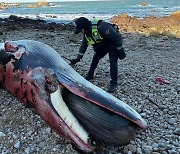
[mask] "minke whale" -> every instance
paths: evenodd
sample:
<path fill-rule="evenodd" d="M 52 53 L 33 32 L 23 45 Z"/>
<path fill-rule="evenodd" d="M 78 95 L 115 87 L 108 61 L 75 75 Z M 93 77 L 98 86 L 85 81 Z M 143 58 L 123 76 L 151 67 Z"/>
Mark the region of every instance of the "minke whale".
<path fill-rule="evenodd" d="M 121 146 L 129 143 L 136 135 L 137 129 L 146 129 L 147 125 L 146 121 L 132 108 L 122 101 L 86 80 L 80 75 L 52 48 L 44 43 L 32 40 L 18 40 L 16 41 L 9 41 L 0 43 L 0 82 L 9 92 L 20 100 L 25 106 L 30 108 L 40 115 L 43 120 L 58 134 L 70 142 L 77 149 L 88 153 L 94 151 L 96 147 L 94 143 L 100 142 L 110 145 Z"/>

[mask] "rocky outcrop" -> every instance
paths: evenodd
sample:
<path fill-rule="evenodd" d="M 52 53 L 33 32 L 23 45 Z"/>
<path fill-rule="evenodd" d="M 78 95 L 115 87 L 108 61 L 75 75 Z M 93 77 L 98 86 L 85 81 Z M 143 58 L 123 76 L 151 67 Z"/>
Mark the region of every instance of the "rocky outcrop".
<path fill-rule="evenodd" d="M 7 9 L 8 7 L 4 4 L 6 3 L 0 2 L 0 9 Z"/>
<path fill-rule="evenodd" d="M 0 9 L 6 9 L 10 7 L 19 7 L 19 4 L 15 3 L 8 3 L 0 2 Z"/>
<path fill-rule="evenodd" d="M 145 3 L 138 4 L 141 6 L 145 6 L 143 7 L 148 6 L 148 4 L 144 2 Z"/>
<path fill-rule="evenodd" d="M 71 23 L 67 24 L 63 24 L 49 23 L 45 21 L 40 19 L 35 19 L 37 20 L 26 18 L 20 17 L 13 15 L 12 15 L 8 17 L 10 18 L 0 18 L 0 25 L 2 32 L 0 32 L 0 36 L 1 35 L 4 33 L 15 30 L 21 30 L 23 28 L 27 28 L 27 27 L 31 29 L 38 29 L 52 31 L 57 30 L 61 31 L 62 30 L 70 30 L 75 28 L 73 24 Z"/>
<path fill-rule="evenodd" d="M 117 24 L 119 27 L 121 31 L 128 32 L 135 32 L 147 35 L 164 35 L 169 37 L 173 37 L 180 38 L 180 12 L 175 12 L 170 15 L 171 16 L 160 17 L 156 17 L 152 16 L 141 19 L 137 17 L 133 17 L 126 14 L 122 14 L 116 17 L 111 18 L 111 22 Z"/>
<path fill-rule="evenodd" d="M 37 3 L 27 5 L 28 8 L 38 8 L 44 6 L 50 6 L 50 4 L 44 0 L 39 0 L 39 2 Z"/>
<path fill-rule="evenodd" d="M 39 0 L 39 2 L 37 3 L 33 3 L 26 6 L 28 8 L 38 8 L 44 6 L 50 6 L 50 4 L 44 0 Z M 10 7 L 18 7 L 22 4 L 14 3 L 8 3 L 0 2 L 0 9 L 6 9 Z"/>

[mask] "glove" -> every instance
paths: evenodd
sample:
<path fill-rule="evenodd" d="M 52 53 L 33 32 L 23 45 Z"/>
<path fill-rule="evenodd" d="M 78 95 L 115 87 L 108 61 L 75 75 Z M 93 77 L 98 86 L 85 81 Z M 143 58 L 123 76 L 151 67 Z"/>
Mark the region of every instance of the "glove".
<path fill-rule="evenodd" d="M 71 64 L 73 64 L 73 65 L 77 63 L 81 60 L 83 56 L 82 55 L 78 55 L 77 58 L 70 60 Z"/>
<path fill-rule="evenodd" d="M 70 60 L 71 64 L 73 64 L 73 65 L 79 62 L 81 60 L 77 58 L 74 59 Z"/>
<path fill-rule="evenodd" d="M 124 52 L 124 48 L 122 47 L 121 49 L 117 50 L 118 52 L 118 56 L 120 60 L 124 59 L 126 57 L 126 53 Z"/>

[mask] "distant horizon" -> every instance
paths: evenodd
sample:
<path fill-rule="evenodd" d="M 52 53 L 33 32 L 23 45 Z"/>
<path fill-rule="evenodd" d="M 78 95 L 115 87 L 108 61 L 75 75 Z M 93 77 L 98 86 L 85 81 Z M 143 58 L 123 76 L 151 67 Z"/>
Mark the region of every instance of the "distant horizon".
<path fill-rule="evenodd" d="M 0 2 L 9 3 L 28 3 L 35 2 L 39 2 L 39 0 L 0 0 Z M 104 1 L 102 0 L 44 0 L 47 2 L 63 2 L 70 1 L 68 2 L 73 1 Z M 114 0 L 110 0 L 108 1 L 112 1 Z M 104 0 L 107 1 L 109 0 Z"/>

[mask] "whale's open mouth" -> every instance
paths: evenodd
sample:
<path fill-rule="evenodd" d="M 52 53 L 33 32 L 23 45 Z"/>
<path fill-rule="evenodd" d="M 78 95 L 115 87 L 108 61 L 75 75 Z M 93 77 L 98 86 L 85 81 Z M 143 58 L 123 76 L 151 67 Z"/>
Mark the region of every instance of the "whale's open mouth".
<path fill-rule="evenodd" d="M 81 125 L 76 118 L 69 109 L 64 101 L 62 97 L 61 90 L 61 89 L 62 88 L 58 87 L 57 91 L 53 92 L 55 93 L 50 94 L 51 101 L 54 108 L 61 118 L 62 120 L 63 118 L 64 124 L 65 122 L 67 126 L 73 130 L 73 131 L 83 142 L 87 144 L 88 142 L 88 133 L 86 131 Z"/>
<path fill-rule="evenodd" d="M 93 148 L 92 144 L 91 146 L 92 141 L 102 142 L 104 143 L 116 145 L 121 145 L 128 144 L 130 140 L 134 138 L 136 134 L 136 126 L 130 121 L 105 109 L 101 108 L 101 109 L 96 105 L 72 93 L 66 89 L 63 89 L 59 86 L 55 92 L 50 94 L 51 103 L 54 109 L 58 115 L 63 121 L 67 125 L 68 129 L 64 130 L 75 144 L 79 145 L 80 149 L 87 150 L 87 148 L 90 152 Z"/>

